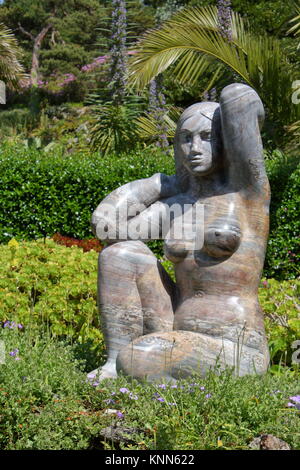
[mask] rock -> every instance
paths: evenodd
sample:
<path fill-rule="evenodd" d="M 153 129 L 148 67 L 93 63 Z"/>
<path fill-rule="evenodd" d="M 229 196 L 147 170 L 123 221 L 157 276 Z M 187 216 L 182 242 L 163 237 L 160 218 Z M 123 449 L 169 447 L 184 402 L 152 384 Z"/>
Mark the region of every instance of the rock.
<path fill-rule="evenodd" d="M 82 123 L 84 124 L 80 124 L 76 130 L 76 132 L 79 132 L 88 133 L 88 130 L 87 123 Z"/>
<path fill-rule="evenodd" d="M 135 428 L 125 427 L 117 425 L 113 425 L 105 428 L 100 431 L 100 436 L 106 440 L 114 443 L 115 444 L 121 444 L 119 443 L 128 444 L 136 444 L 136 441 L 133 436 L 136 434 L 144 433 L 145 435 L 145 430 L 139 428 Z"/>
<path fill-rule="evenodd" d="M 249 448 L 255 450 L 291 450 L 290 446 L 284 441 L 271 434 L 263 434 L 258 437 L 254 438 L 249 444 Z"/>
<path fill-rule="evenodd" d="M 87 107 L 78 108 L 76 109 L 75 107 L 75 111 L 76 113 L 79 117 L 83 115 L 88 113 L 90 111 L 89 108 L 90 107 L 85 106 Z"/>

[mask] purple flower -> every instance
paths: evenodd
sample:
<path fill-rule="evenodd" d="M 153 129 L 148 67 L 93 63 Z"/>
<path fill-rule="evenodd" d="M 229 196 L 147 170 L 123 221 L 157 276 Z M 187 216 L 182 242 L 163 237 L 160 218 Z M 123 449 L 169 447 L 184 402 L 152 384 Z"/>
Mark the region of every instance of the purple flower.
<path fill-rule="evenodd" d="M 114 104 L 122 104 L 125 96 L 126 80 L 126 65 L 127 61 L 126 40 L 126 6 L 125 0 L 112 0 L 111 32 L 111 46 L 110 51 L 111 61 L 110 70 L 111 82 L 109 86 Z"/>
<path fill-rule="evenodd" d="M 169 402 L 168 405 L 171 406 L 176 406 L 176 403 Z"/>
<path fill-rule="evenodd" d="M 165 403 L 165 399 L 161 397 L 158 397 L 157 400 L 158 401 L 163 403 L 164 401 Z"/>
<path fill-rule="evenodd" d="M 96 387 L 101 383 L 99 381 L 96 381 L 92 383 L 93 388 L 94 387 Z"/>
<path fill-rule="evenodd" d="M 13 321 L 5 321 L 3 325 L 4 328 L 8 328 L 12 329 L 18 327 L 20 327 Z"/>
<path fill-rule="evenodd" d="M 19 324 L 17 325 L 18 329 L 23 329 L 24 326 L 21 324 Z"/>
<path fill-rule="evenodd" d="M 169 143 L 167 137 L 167 127 L 165 122 L 164 117 L 167 111 L 166 106 L 165 98 L 163 88 L 162 75 L 158 75 L 154 80 L 150 81 L 149 96 L 149 114 L 156 123 L 157 132 L 155 145 L 158 147 L 160 147 L 168 153 Z"/>
<path fill-rule="evenodd" d="M 175 384 L 170 386 L 172 387 L 170 388 L 174 388 L 174 389 L 179 387 Z"/>
<path fill-rule="evenodd" d="M 124 394 L 126 393 L 130 393 L 130 392 L 127 388 L 123 387 L 125 388 L 120 388 L 119 391 Z"/>
<path fill-rule="evenodd" d="M 218 8 L 218 19 L 219 29 L 222 36 L 230 41 L 232 40 L 231 18 L 231 1 L 229 0 L 218 0 L 217 4 Z"/>
<path fill-rule="evenodd" d="M 288 398 L 296 403 L 299 403 L 300 405 L 300 395 L 297 395 L 295 396 L 290 397 Z"/>
<path fill-rule="evenodd" d="M 95 378 L 96 377 L 96 373 L 94 372 L 92 372 L 88 374 L 87 376 L 88 380 L 89 378 L 90 380 Z"/>
<path fill-rule="evenodd" d="M 124 414 L 122 412 L 118 411 L 117 410 L 116 416 L 117 414 L 118 418 L 123 419 L 124 418 Z"/>
<path fill-rule="evenodd" d="M 134 400 L 138 400 L 138 396 L 133 394 L 130 392 L 129 397 L 130 399 Z"/>
<path fill-rule="evenodd" d="M 116 402 L 112 399 L 107 399 L 103 401 L 107 404 L 113 404 Z"/>
<path fill-rule="evenodd" d="M 160 384 L 159 383 L 158 388 L 165 389 L 166 389 L 166 385 L 164 384 Z"/>
<path fill-rule="evenodd" d="M 207 399 L 211 398 L 212 395 L 210 394 L 206 394 L 208 395 L 205 395 L 206 400 Z"/>
<path fill-rule="evenodd" d="M 206 390 L 205 389 L 205 386 L 201 386 L 200 389 L 202 391 Z"/>
<path fill-rule="evenodd" d="M 19 357 L 15 357 L 15 361 L 16 360 L 18 361 L 22 359 Z"/>
<path fill-rule="evenodd" d="M 291 402 L 289 402 L 287 406 L 290 407 L 296 408 L 296 409 L 300 410 L 300 395 L 295 395 L 297 396 L 293 396 L 289 397 L 289 400 L 291 400 Z"/>
<path fill-rule="evenodd" d="M 9 355 L 13 357 L 14 357 L 18 354 L 19 350 L 20 349 L 15 348 L 17 349 L 12 350 L 14 351 L 9 352 Z"/>

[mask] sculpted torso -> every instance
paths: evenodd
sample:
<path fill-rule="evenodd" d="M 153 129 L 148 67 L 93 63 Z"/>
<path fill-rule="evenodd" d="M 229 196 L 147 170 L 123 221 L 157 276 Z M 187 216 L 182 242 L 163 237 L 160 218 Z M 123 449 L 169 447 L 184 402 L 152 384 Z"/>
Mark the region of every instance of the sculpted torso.
<path fill-rule="evenodd" d="M 105 204 L 120 208 L 126 203 L 133 211 L 124 223 L 129 231 L 147 221 L 147 230 L 140 234 L 140 240 L 123 239 L 117 236 L 109 238 L 109 245 L 99 257 L 99 282 L 98 287 L 100 311 L 108 352 L 108 362 L 96 372 L 103 378 L 116 376 L 118 370 L 138 378 L 146 377 L 150 380 L 165 378 L 173 380 L 197 372 L 204 374 L 220 360 L 222 367 L 230 366 L 239 374 L 264 372 L 268 364 L 268 352 L 264 330 L 262 313 L 256 296 L 264 260 L 268 231 L 269 186 L 264 171 L 258 123 L 262 113 L 261 103 L 255 92 L 247 86 L 235 84 L 223 89 L 220 108 L 217 103 L 203 103 L 189 107 L 180 118 L 175 139 L 176 176 L 170 177 L 158 174 L 149 179 L 131 183 L 114 192 L 99 205 L 93 215 L 92 226 L 100 239 L 115 224 L 106 210 L 104 215 Z M 154 224 L 159 225 L 159 238 L 164 239 L 164 254 L 175 265 L 176 285 L 169 277 L 143 242 L 151 239 L 150 228 Z M 193 236 L 174 236 L 174 225 L 184 227 L 191 224 Z M 172 215 L 169 227 L 167 219 L 174 204 L 182 210 Z M 203 207 L 203 212 L 194 212 L 198 206 Z M 188 219 L 187 211 L 195 215 Z"/>

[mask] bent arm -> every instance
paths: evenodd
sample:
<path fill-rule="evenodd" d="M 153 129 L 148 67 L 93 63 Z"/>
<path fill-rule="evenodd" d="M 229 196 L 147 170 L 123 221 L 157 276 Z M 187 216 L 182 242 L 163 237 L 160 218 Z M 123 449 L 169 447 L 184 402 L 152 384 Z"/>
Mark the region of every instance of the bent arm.
<path fill-rule="evenodd" d="M 224 88 L 221 94 L 220 101 L 222 133 L 225 154 L 230 165 L 229 171 L 231 183 L 235 189 L 244 191 L 248 193 L 261 193 L 269 190 L 268 180 L 266 175 L 263 158 L 263 150 L 260 131 L 264 118 L 264 110 L 263 105 L 259 97 L 255 91 L 247 85 L 234 83 Z"/>
<path fill-rule="evenodd" d="M 95 210 L 92 215 L 91 225 L 93 233 L 99 237 L 103 230 L 107 233 L 110 232 L 112 236 L 106 236 L 105 239 L 114 239 L 114 233 L 117 239 L 120 239 L 119 233 L 119 229 L 127 227 L 127 222 L 156 202 L 163 198 L 177 194 L 179 191 L 176 175 L 170 176 L 160 173 L 158 173 L 149 178 L 138 180 L 124 185 L 110 193 L 98 206 Z"/>

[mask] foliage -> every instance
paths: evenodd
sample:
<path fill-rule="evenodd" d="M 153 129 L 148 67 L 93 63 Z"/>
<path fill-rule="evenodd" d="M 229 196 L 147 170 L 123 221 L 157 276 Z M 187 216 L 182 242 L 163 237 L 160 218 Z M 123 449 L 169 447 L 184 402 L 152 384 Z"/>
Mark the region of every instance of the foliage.
<path fill-rule="evenodd" d="M 38 238 L 58 232 L 64 235 L 82 239 L 91 236 L 90 228 L 90 220 L 92 212 L 104 197 L 119 186 L 133 180 L 149 177 L 158 172 L 162 172 L 170 174 L 174 173 L 174 162 L 171 156 L 165 156 L 155 149 L 140 150 L 129 154 L 114 154 L 103 157 L 94 154 L 90 155 L 83 152 L 64 156 L 55 151 L 46 153 L 18 146 L 7 146 L 0 147 L 0 242 L 7 241 L 13 237 L 27 239 Z"/>
<path fill-rule="evenodd" d="M 132 96 L 124 98 L 123 104 L 116 104 L 108 101 L 104 102 L 96 96 L 92 101 L 92 108 L 94 117 L 91 132 L 91 143 L 94 150 L 98 150 L 103 157 L 113 152 L 119 153 L 129 151 L 136 147 L 139 140 L 136 121 L 140 114 L 141 104 L 138 97 Z"/>
<path fill-rule="evenodd" d="M 10 135 L 15 136 L 20 134 L 26 130 L 30 129 L 33 123 L 32 115 L 28 109 L 20 108 L 12 108 L 14 109 L 5 110 L 1 111 L 0 116 L 0 132 L 2 141 Z"/>
<path fill-rule="evenodd" d="M 0 80 L 4 81 L 7 85 L 13 88 L 18 88 L 19 80 L 26 78 L 23 67 L 21 64 L 21 56 L 22 58 L 21 50 L 18 44 L 16 39 L 11 30 L 6 27 L 5 25 L 0 23 L 0 58 L 1 56 L 0 65 Z"/>
<path fill-rule="evenodd" d="M 295 352 L 292 347 L 293 343 L 300 339 L 300 279 L 291 281 L 277 281 L 273 279 L 263 279 L 259 291 L 259 299 L 264 312 L 265 323 L 272 363 L 275 364 L 274 371 L 278 366 L 278 364 L 287 365 L 291 365 L 292 359 L 292 354 Z"/>
<path fill-rule="evenodd" d="M 293 32 L 294 34 L 298 36 L 300 33 L 300 4 L 299 0 L 298 1 L 296 7 L 297 14 L 291 21 L 291 23 L 296 23 L 290 28 L 289 32 Z"/>
<path fill-rule="evenodd" d="M 88 101 L 91 105 L 95 123 L 92 129 L 92 138 L 91 142 L 94 149 L 100 151 L 100 154 L 106 155 L 110 152 L 119 152 L 129 150 L 137 146 L 138 136 L 136 120 L 140 113 L 141 107 L 141 100 L 136 96 L 129 94 L 127 88 L 127 63 L 128 57 L 126 44 L 127 32 L 127 21 L 126 2 L 123 0 L 113 0 L 112 4 L 111 21 L 110 25 L 111 29 L 111 36 L 109 42 L 110 48 L 108 53 L 110 66 L 108 77 L 108 84 L 94 93 L 89 95 Z"/>
<path fill-rule="evenodd" d="M 87 448 L 94 433 L 99 432 L 99 416 L 96 410 L 90 414 L 86 411 L 84 404 L 85 397 L 90 393 L 89 387 L 85 380 L 85 376 L 82 372 L 84 361 L 76 359 L 75 348 L 51 338 L 49 334 L 26 328 L 22 330 L 1 327 L 0 332 L 0 340 L 4 342 L 6 351 L 5 364 L 0 364 L 0 380 L 1 384 L 0 395 L 0 450 L 41 449 L 80 449 Z"/>
<path fill-rule="evenodd" d="M 299 269 L 298 265 L 300 253 L 299 247 L 300 245 L 299 235 L 300 223 L 300 215 L 299 210 L 300 204 L 300 174 L 299 157 L 290 158 L 288 161 L 282 156 L 268 165 L 268 170 L 272 193 L 271 216 L 271 223 L 265 270 L 265 274 L 269 277 L 275 277 L 278 279 L 292 279 L 299 276 Z M 298 167 L 295 167 L 298 163 Z"/>
<path fill-rule="evenodd" d="M 44 39 L 41 50 L 41 63 L 40 72 L 47 77 L 54 72 L 72 72 L 72 67 L 83 66 L 86 59 L 90 59 L 95 55 L 97 36 L 96 27 L 101 25 L 105 10 L 98 0 L 66 0 L 62 3 L 49 0 L 44 0 L 37 2 L 33 0 L 22 0 L 17 2 L 13 0 L 6 0 L 4 4 L 0 4 L 0 20 L 12 28 L 25 52 L 24 60 L 27 70 L 31 67 L 33 43 L 30 34 L 35 38 L 47 24 L 51 24 L 52 28 Z M 77 57 L 74 57 L 74 51 L 78 51 Z"/>
<path fill-rule="evenodd" d="M 0 446 L 1 450 L 50 449 L 54 450 L 105 449 L 115 449 L 113 443 L 100 435 L 100 430 L 109 426 L 118 426 L 133 430 L 129 443 L 120 444 L 122 450 L 191 450 L 195 449 L 246 450 L 251 440 L 261 434 L 270 433 L 286 441 L 295 450 L 300 448 L 299 423 L 299 410 L 287 406 L 291 399 L 299 394 L 299 376 L 287 370 L 278 375 L 235 377 L 228 371 L 221 373 L 217 369 L 204 378 L 197 376 L 188 381 L 180 381 L 176 384 L 164 383 L 138 383 L 134 380 L 121 378 L 102 383 L 100 387 L 87 383 L 82 372 L 83 363 L 78 361 L 74 348 L 52 339 L 48 334 L 7 328 L 0 328 L 0 339 L 5 342 L 6 349 L 5 364 L 0 365 L 0 378 L 1 382 L 0 397 L 1 416 L 0 425 Z M 109 414 L 107 408 L 116 410 Z"/>
<path fill-rule="evenodd" d="M 13 321 L 33 330 L 37 324 L 48 328 L 54 336 L 66 338 L 83 344 L 89 343 L 99 361 L 103 350 L 103 343 L 96 304 L 97 272 L 97 252 L 93 249 L 100 250 L 95 242 L 80 242 L 56 235 L 55 241 L 48 239 L 31 242 L 17 242 L 13 239 L 6 245 L 0 245 L 2 264 L 0 270 L 0 322 Z M 271 352 L 272 363 L 291 365 L 292 343 L 300 337 L 299 308 L 300 280 L 279 282 L 271 279 L 262 281 L 259 291 L 259 299 L 265 315 L 265 321 Z M 174 265 L 168 261 L 162 259 L 162 264 L 174 280 Z"/>
<path fill-rule="evenodd" d="M 53 116 L 66 113 L 64 106 L 52 110 L 44 124 L 45 134 L 36 135 L 36 146 L 39 138 L 47 146 L 44 151 L 18 146 L 4 145 L 0 150 L 0 205 L 1 209 L 0 222 L 0 239 L 3 243 L 13 237 L 20 239 L 29 239 L 50 236 L 58 232 L 65 236 L 81 239 L 90 237 L 91 233 L 89 228 L 91 213 L 105 196 L 118 187 L 131 181 L 152 176 L 156 172 L 174 174 L 174 162 L 172 156 L 163 155 L 158 149 L 150 148 L 126 154 L 109 154 L 105 157 L 88 153 L 84 149 L 68 155 L 61 153 L 68 149 L 73 150 L 70 138 L 74 132 L 79 135 L 80 124 L 84 127 L 88 119 L 84 114 L 80 119 L 81 124 L 73 119 L 58 122 L 52 127 Z M 289 158 L 277 151 L 266 155 L 266 164 L 272 192 L 270 221 L 270 235 L 264 272 L 265 276 L 280 279 L 292 279 L 298 276 L 299 272 L 296 261 L 299 254 L 299 241 L 297 230 L 299 218 L 299 168 L 299 160 L 297 156 Z M 162 242 L 154 241 L 150 245 L 157 255 L 162 256 Z M 51 145 L 56 132 L 64 139 L 64 147 Z M 81 140 L 75 145 L 80 148 Z M 87 148 L 87 142 L 82 148 Z"/>
<path fill-rule="evenodd" d="M 173 73 L 183 84 L 196 83 L 204 72 L 210 71 L 213 83 L 225 74 L 228 78 L 228 70 L 239 75 L 240 79 L 256 89 L 265 104 L 272 122 L 280 127 L 291 124 L 299 118 L 300 108 L 294 105 L 291 100 L 292 83 L 297 78 L 296 69 L 292 67 L 278 40 L 266 35 L 257 36 L 251 32 L 246 23 L 238 14 L 232 13 L 231 19 L 232 27 L 232 40 L 223 37 L 219 29 L 217 11 L 216 7 L 208 7 L 198 8 L 183 9 L 158 29 L 150 31 L 143 36 L 135 48 L 137 52 L 132 58 L 130 66 L 131 74 L 131 83 L 139 88 L 143 88 L 149 81 L 172 65 L 176 63 Z"/>
<path fill-rule="evenodd" d="M 121 379 L 107 385 L 106 400 L 110 401 L 123 413 L 122 425 L 126 426 L 131 425 L 145 432 L 137 435 L 132 445 L 122 447 L 128 449 L 173 450 L 246 449 L 252 439 L 261 433 L 271 433 L 289 442 L 293 448 L 299 448 L 299 434 L 297 430 L 299 416 L 297 410 L 287 409 L 285 397 L 292 391 L 298 391 L 300 378 L 283 374 L 281 380 L 269 376 L 236 378 L 231 375 L 230 371 L 220 374 L 217 369 L 204 378 L 197 376 L 188 381 L 181 381 L 176 384 L 164 383 L 149 384 Z M 108 441 L 108 449 L 113 448 Z M 100 404 L 103 398 L 98 395 Z M 294 433 L 290 432 L 294 427 Z"/>
<path fill-rule="evenodd" d="M 100 252 L 103 247 L 102 246 L 99 240 L 95 238 L 91 239 L 80 240 L 70 237 L 60 235 L 62 234 L 56 233 L 58 234 L 54 234 L 52 238 L 57 244 L 69 247 L 76 246 L 83 249 L 84 253 L 85 252 L 93 250 Z"/>
<path fill-rule="evenodd" d="M 96 304 L 97 268 L 97 255 L 95 251 L 84 252 L 76 246 L 69 248 L 56 244 L 53 240 L 40 241 L 32 243 L 24 242 L 20 244 L 13 239 L 7 245 L 0 245 L 2 263 L 1 267 L 0 294 L 0 321 L 14 321 L 34 330 L 39 324 L 51 330 L 52 335 L 85 344 L 92 341 L 96 357 L 103 352 L 103 338 L 99 326 L 99 321 Z"/>

